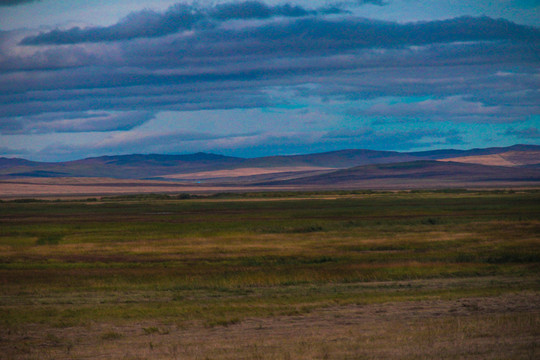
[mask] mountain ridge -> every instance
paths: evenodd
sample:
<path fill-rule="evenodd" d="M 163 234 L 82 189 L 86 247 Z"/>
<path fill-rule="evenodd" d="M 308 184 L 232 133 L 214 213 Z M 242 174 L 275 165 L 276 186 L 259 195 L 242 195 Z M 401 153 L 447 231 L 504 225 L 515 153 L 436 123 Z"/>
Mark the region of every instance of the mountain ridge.
<path fill-rule="evenodd" d="M 0 178 L 33 177 L 104 177 L 122 179 L 186 178 L 185 174 L 209 174 L 220 171 L 251 168 L 281 169 L 285 172 L 293 174 L 297 171 L 299 176 L 309 176 L 308 168 L 312 170 L 314 175 L 333 169 L 337 171 L 360 166 L 403 163 L 425 160 L 428 161 L 449 159 L 451 163 L 460 158 L 462 163 L 486 162 L 494 154 L 512 154 L 513 169 L 520 167 L 535 170 L 540 162 L 540 145 L 517 144 L 509 147 L 478 148 L 467 150 L 445 149 L 417 152 L 384 151 L 365 149 L 347 149 L 307 154 L 270 156 L 251 158 L 236 157 L 204 152 L 177 155 L 165 154 L 143 154 L 109 155 L 62 162 L 39 162 L 18 158 L 0 158 Z"/>

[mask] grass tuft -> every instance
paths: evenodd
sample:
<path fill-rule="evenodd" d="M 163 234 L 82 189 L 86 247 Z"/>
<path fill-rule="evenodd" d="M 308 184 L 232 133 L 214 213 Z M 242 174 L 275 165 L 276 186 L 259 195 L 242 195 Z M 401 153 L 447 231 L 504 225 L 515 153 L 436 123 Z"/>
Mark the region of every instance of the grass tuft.
<path fill-rule="evenodd" d="M 63 234 L 51 233 L 47 234 L 40 235 L 36 241 L 36 245 L 58 245 L 62 240 L 64 236 Z"/>
<path fill-rule="evenodd" d="M 109 331 L 102 334 L 101 334 L 100 338 L 103 340 L 117 340 L 123 338 L 123 335 L 117 332 L 113 331 Z"/>

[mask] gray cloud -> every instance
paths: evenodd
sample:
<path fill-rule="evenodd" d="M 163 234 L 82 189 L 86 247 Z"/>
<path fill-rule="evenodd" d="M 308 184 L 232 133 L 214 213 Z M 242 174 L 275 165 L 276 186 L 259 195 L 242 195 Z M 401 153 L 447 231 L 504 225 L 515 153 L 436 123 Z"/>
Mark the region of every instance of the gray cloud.
<path fill-rule="evenodd" d="M 209 40 L 208 53 L 186 54 L 183 58 L 175 56 L 174 49 L 166 43 L 147 46 L 142 44 L 125 48 L 119 61 L 109 66 L 71 68 L 63 70 L 22 73 L 7 73 L 0 77 L 0 87 L 9 88 L 11 92 L 0 96 L 0 104 L 4 116 L 19 116 L 44 112 L 59 112 L 68 107 L 74 111 L 101 110 L 182 110 L 243 108 L 269 106 L 287 102 L 286 98 L 277 98 L 268 95 L 264 89 L 286 86 L 298 97 L 316 97 L 349 101 L 382 97 L 427 96 L 447 100 L 423 104 L 423 110 L 413 105 L 403 105 L 382 109 L 373 108 L 363 115 L 376 116 L 387 110 L 396 114 L 401 110 L 410 116 L 437 115 L 440 120 L 474 120 L 473 115 L 506 121 L 514 121 L 537 110 L 538 92 L 533 74 L 496 75 L 501 68 L 520 66 L 525 71 L 537 55 L 527 46 L 492 44 L 429 46 L 418 49 L 363 50 L 356 52 L 335 53 L 330 56 L 318 55 L 306 56 L 275 53 L 274 57 L 264 54 L 245 55 L 240 59 L 227 53 L 211 58 L 212 44 Z M 468 114 L 458 109 L 462 104 L 475 113 Z M 171 56 L 167 58 L 162 49 L 169 49 Z M 303 87 L 304 82 L 312 84 L 309 88 Z M 494 57 L 490 52 L 502 54 Z M 471 59 L 476 52 L 479 57 Z"/>
<path fill-rule="evenodd" d="M 259 136 L 253 133 L 245 134 L 236 134 L 218 135 L 210 133 L 176 131 L 174 132 L 141 132 L 136 130 L 128 133 L 119 133 L 111 135 L 102 140 L 96 141 L 90 143 L 73 145 L 59 144 L 46 147 L 39 152 L 39 157 L 43 159 L 58 158 L 72 159 L 105 154 L 112 155 L 134 153 L 183 153 L 197 151 L 208 151 L 234 146 L 234 144 L 248 143 Z"/>
<path fill-rule="evenodd" d="M 384 104 L 356 111 L 356 115 L 370 117 L 401 115 L 411 117 L 435 118 L 442 121 L 519 121 L 538 111 L 539 93 L 537 71 L 540 49 L 540 30 L 500 20 L 466 17 L 441 21 L 401 24 L 360 19 L 349 16 L 327 17 L 321 13 L 307 17 L 270 18 L 266 21 L 247 22 L 242 26 L 201 26 L 188 33 L 180 33 L 165 37 L 134 38 L 129 41 L 55 46 L 6 48 L 0 55 L 0 101 L 4 133 L 57 131 L 64 126 L 71 131 L 92 128 L 92 124 L 70 116 L 65 112 L 110 112 L 221 109 L 247 108 L 284 105 L 299 99 L 312 99 L 350 102 L 389 97 L 432 97 L 431 103 L 402 105 Z M 38 118 L 48 113 L 66 113 L 66 123 L 45 123 Z M 273 95 L 273 89 L 287 90 L 288 96 Z M 266 6 L 276 14 L 284 8 Z M 114 130 L 101 123 L 101 131 Z M 0 40 L 10 38 L 8 33 L 0 34 Z M 152 18 L 148 10 L 143 18 Z"/>
<path fill-rule="evenodd" d="M 132 111 L 120 113 L 80 113 L 76 112 L 68 113 L 47 113 L 34 116 L 29 116 L 18 118 L 0 118 L 0 134 L 33 134 L 46 133 L 93 132 L 104 132 L 113 131 L 130 130 L 150 120 L 154 117 L 153 113 L 141 111 L 141 112 Z"/>

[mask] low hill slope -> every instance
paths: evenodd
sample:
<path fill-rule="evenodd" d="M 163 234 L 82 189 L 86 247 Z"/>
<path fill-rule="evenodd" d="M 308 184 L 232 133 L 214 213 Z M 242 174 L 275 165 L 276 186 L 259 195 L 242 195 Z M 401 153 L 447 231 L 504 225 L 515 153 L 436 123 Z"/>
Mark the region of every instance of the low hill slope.
<path fill-rule="evenodd" d="M 367 164 L 400 162 L 418 159 L 406 154 L 388 151 L 358 150 L 344 150 L 331 152 L 301 155 L 261 157 L 248 159 L 204 153 L 185 155 L 158 155 L 154 154 L 144 155 L 139 154 L 114 156 L 105 156 L 66 162 L 52 163 L 46 163 L 32 162 L 20 159 L 0 159 L 0 177 L 6 178 L 19 177 L 98 177 L 144 179 L 150 178 L 191 179 L 211 177 L 208 173 L 229 170 L 233 173 L 244 173 L 258 168 L 269 169 L 273 172 L 276 168 L 281 169 L 285 172 L 289 172 L 293 169 L 309 170 L 346 168 Z M 185 174 L 195 174 L 190 176 Z"/>
<path fill-rule="evenodd" d="M 540 164 L 540 151 L 510 151 L 502 153 L 487 155 L 471 156 L 459 157 L 444 159 L 441 161 L 449 161 L 465 163 L 470 163 L 486 165 L 501 166 L 519 166 Z"/>
<path fill-rule="evenodd" d="M 409 152 L 408 154 L 417 158 L 434 160 L 447 159 L 459 157 L 479 156 L 488 155 L 499 154 L 513 151 L 514 152 L 540 152 L 540 145 L 530 145 L 518 144 L 507 147 L 478 148 L 466 150 L 446 149 L 417 152 Z"/>
<path fill-rule="evenodd" d="M 66 162 L 52 163 L 34 163 L 30 165 L 24 164 L 14 167 L 0 168 L 0 176 L 7 177 L 98 177 L 142 179 L 159 176 L 166 174 L 207 171 L 227 168 L 241 164 L 243 159 L 239 158 L 203 153 L 186 155 L 158 155 L 154 154 L 146 155 L 137 154 L 133 155 L 106 156 Z"/>
<path fill-rule="evenodd" d="M 323 185 L 327 186 L 350 185 L 368 181 L 376 187 L 378 181 L 383 180 L 388 183 L 388 179 L 397 184 L 401 182 L 413 183 L 414 181 L 421 182 L 429 181 L 434 184 L 438 182 L 445 183 L 451 182 L 458 183 L 491 182 L 509 181 L 514 182 L 540 182 L 540 170 L 531 168 L 514 168 L 461 163 L 426 160 L 388 164 L 369 165 L 340 170 L 322 175 L 304 177 L 287 181 L 280 181 L 264 183 L 264 185 Z"/>
<path fill-rule="evenodd" d="M 289 166 L 308 166 L 328 168 L 348 168 L 363 165 L 402 162 L 416 160 L 420 158 L 408 154 L 392 151 L 380 151 L 361 149 L 350 149 L 346 150 L 300 155 L 276 156 L 247 159 L 242 166 L 251 167 L 266 167 Z"/>

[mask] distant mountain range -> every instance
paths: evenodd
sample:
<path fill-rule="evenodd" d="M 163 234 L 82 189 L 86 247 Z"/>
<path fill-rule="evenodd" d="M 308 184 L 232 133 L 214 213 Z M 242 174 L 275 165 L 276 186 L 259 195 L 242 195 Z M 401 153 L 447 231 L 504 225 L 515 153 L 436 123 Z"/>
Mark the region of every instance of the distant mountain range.
<path fill-rule="evenodd" d="M 231 185 L 290 185 L 354 187 L 356 183 L 370 181 L 407 183 L 421 180 L 433 184 L 505 181 L 539 183 L 540 179 L 540 145 L 515 145 L 508 147 L 462 150 L 448 149 L 418 152 L 403 152 L 364 150 L 344 150 L 313 154 L 251 158 L 243 158 L 204 153 L 177 155 L 140 154 L 97 157 L 65 162 L 36 162 L 23 159 L 0 158 L 0 179 L 82 177 L 128 179 L 142 179 L 163 180 L 180 182 Z"/>

